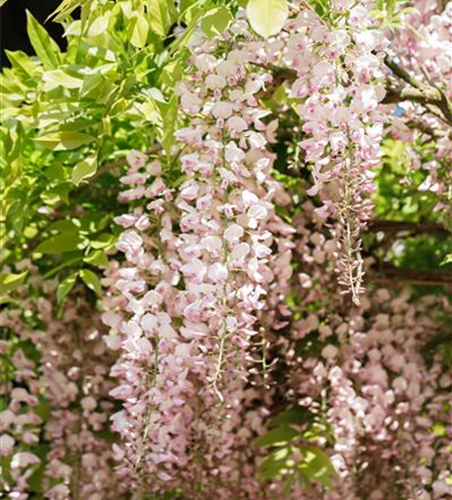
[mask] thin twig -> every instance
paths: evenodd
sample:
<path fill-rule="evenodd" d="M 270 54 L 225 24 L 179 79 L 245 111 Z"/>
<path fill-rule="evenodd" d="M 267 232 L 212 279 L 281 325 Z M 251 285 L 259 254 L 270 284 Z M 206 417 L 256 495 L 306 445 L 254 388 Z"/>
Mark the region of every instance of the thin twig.
<path fill-rule="evenodd" d="M 410 86 L 400 86 L 396 88 L 388 87 L 386 95 L 381 103 L 386 104 L 398 103 L 406 101 L 416 102 L 425 106 L 435 106 L 441 113 L 441 117 L 447 124 L 452 125 L 452 104 L 442 90 L 432 85 L 426 85 L 419 81 L 404 68 L 398 64 L 387 54 L 384 59 L 384 63 L 392 72 L 396 76 Z M 430 108 L 428 108 L 431 113 L 432 111 Z"/>
<path fill-rule="evenodd" d="M 408 231 L 418 234 L 425 233 L 439 233 L 449 235 L 450 233 L 446 228 L 441 225 L 434 222 L 428 222 L 418 223 L 405 221 L 379 220 L 375 220 L 369 223 L 368 228 L 368 232 L 379 232 L 390 233 Z"/>
<path fill-rule="evenodd" d="M 388 266 L 377 271 L 368 273 L 368 280 L 373 282 L 390 284 L 393 286 L 398 283 L 405 285 L 406 284 L 429 286 L 447 286 L 452 291 L 452 272 L 423 271 L 412 269 L 390 267 Z"/>

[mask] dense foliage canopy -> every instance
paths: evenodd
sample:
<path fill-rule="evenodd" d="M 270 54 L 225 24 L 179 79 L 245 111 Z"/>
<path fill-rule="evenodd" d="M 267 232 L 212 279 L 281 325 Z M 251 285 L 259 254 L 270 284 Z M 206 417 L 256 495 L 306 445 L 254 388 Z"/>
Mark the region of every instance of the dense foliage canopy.
<path fill-rule="evenodd" d="M 29 12 L 27 30 L 36 55 L 8 51 L 11 66 L 1 74 L 1 153 L 0 234 L 2 256 L 0 319 L 0 497 L 9 499 L 92 500 L 432 500 L 452 498 L 451 438 L 452 338 L 451 325 L 452 257 L 449 234 L 452 229 L 452 2 L 437 0 L 191 0 L 64 0 L 48 21 L 62 24 L 68 46 L 63 52 Z"/>

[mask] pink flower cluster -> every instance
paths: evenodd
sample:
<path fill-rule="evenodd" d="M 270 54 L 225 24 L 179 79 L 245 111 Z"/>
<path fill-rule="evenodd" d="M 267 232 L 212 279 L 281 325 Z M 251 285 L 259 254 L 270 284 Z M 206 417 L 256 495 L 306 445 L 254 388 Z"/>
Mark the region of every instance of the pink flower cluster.
<path fill-rule="evenodd" d="M 450 452 L 449 444 L 452 437 L 450 395 L 452 380 L 437 345 L 448 340 L 447 316 L 452 313 L 451 305 L 445 297 L 429 296 L 415 300 L 408 291 L 399 289 L 392 293 L 386 289 L 379 289 L 363 297 L 361 307 L 350 311 L 334 293 L 335 285 L 330 275 L 324 272 L 323 260 L 334 247 L 334 241 L 309 228 L 310 215 L 299 218 L 297 228 L 300 235 L 297 245 L 303 272 L 299 274 L 300 320 L 293 322 L 292 343 L 284 346 L 287 362 L 292 371 L 289 384 L 296 389 L 296 401 L 310 410 L 315 415 L 321 414 L 323 406 L 327 408 L 325 417 L 335 437 L 335 442 L 329 452 L 340 477 L 332 491 L 324 494 L 327 500 L 368 498 L 373 500 L 406 498 L 427 500 L 446 499 L 452 494 Z M 308 339 L 313 337 L 322 347 L 318 353 L 310 353 Z M 327 302 L 318 299 L 326 294 L 336 298 Z M 314 208 L 309 204 L 304 206 L 306 215 L 312 213 Z"/>
<path fill-rule="evenodd" d="M 451 3 L 434 0 L 423 0 L 415 3 L 418 12 L 406 15 L 406 26 L 398 31 L 390 46 L 391 54 L 400 65 L 408 70 L 411 75 L 420 85 L 431 86 L 444 94 L 444 99 L 452 99 L 452 88 L 450 84 L 452 77 L 452 7 Z M 421 104 L 408 101 L 399 104 L 400 116 L 392 123 L 391 132 L 394 137 L 413 144 L 413 148 L 407 149 L 412 159 L 410 168 L 414 171 L 424 171 L 424 181 L 418 185 L 419 191 L 429 193 L 439 200 L 434 209 L 439 212 L 447 211 L 451 204 L 452 176 L 451 160 L 452 156 L 452 134 L 450 124 L 446 123 L 437 109 L 433 105 L 428 108 L 430 112 L 425 113 L 425 109 Z M 426 144 L 430 142 L 432 158 L 422 164 L 422 155 L 425 155 Z M 416 145 L 418 141 L 421 145 L 419 154 Z"/>
<path fill-rule="evenodd" d="M 9 306 L 0 315 L 6 334 L 0 342 L 1 384 L 0 432 L 1 494 L 13 500 L 31 499 L 31 483 L 38 481 L 44 498 L 51 500 L 112 500 L 129 497 L 142 500 L 176 491 L 188 499 L 251 500 L 282 499 L 283 487 L 278 478 L 263 487 L 259 479 L 259 466 L 265 452 L 254 447 L 255 438 L 264 434 L 268 418 L 295 403 L 323 423 L 331 437 L 319 436 L 316 443 L 328 453 L 339 475 L 332 490 L 295 484 L 287 498 L 310 500 L 444 500 L 452 496 L 450 456 L 450 395 L 452 381 L 437 347 L 449 333 L 440 316 L 452 313 L 450 301 L 438 296 L 417 297 L 404 290 L 375 289 L 365 295 L 361 282 L 368 263 L 361 257 L 361 232 L 372 215 L 373 170 L 379 163 L 385 125 L 396 138 L 406 134 L 416 106 L 404 106 L 405 114 L 389 125 L 382 114 L 385 51 L 397 51 L 399 60 L 415 74 L 421 65 L 436 85 L 452 71 L 447 62 L 452 9 L 450 3 L 441 11 L 433 0 L 420 1 L 421 17 L 409 17 L 424 36 L 418 39 L 408 28 L 389 41 L 372 14 L 373 1 L 332 0 L 330 16 L 321 16 L 306 3 L 294 0 L 290 19 L 277 37 L 257 41 L 240 10 L 229 31 L 212 40 L 198 30 L 190 40 L 189 69 L 177 88 L 180 104 L 175 144 L 167 156 L 130 152 L 119 199 L 127 208 L 115 221 L 122 229 L 117 244 L 118 254 L 105 272 L 102 316 L 84 290 L 76 286 L 60 312 L 52 301 L 56 283 L 39 279 L 30 263 L 22 263 L 33 275 L 20 298 L 21 311 Z M 311 169 L 314 183 L 306 194 L 322 200 L 317 209 L 310 200 L 299 206 L 277 180 L 274 170 L 278 126 L 264 102 L 274 83 L 271 71 L 295 69 L 296 76 L 281 106 L 296 115 L 304 165 Z M 452 180 L 444 174 L 451 148 L 450 134 L 436 115 L 422 118 L 439 135 L 435 159 L 417 167 L 429 170 L 427 190 L 443 196 Z M 351 293 L 354 307 L 341 293 Z M 327 236 L 323 223 L 333 221 Z M 339 291 L 333 272 L 339 273 Z"/>
<path fill-rule="evenodd" d="M 129 154 L 130 169 L 120 181 L 131 188 L 122 193 L 121 200 L 136 205 L 132 212 L 115 219 L 125 229 L 119 239 L 118 249 L 125 254 L 126 262 L 111 269 L 104 282 L 112 291 L 103 320 L 118 333 L 106 339 L 109 344 L 121 349 L 121 355 L 112 372 L 122 383 L 110 393 L 123 402 L 123 410 L 113 416 L 113 429 L 122 435 L 123 445 L 117 448 L 117 458 L 122 461 L 121 471 L 133 475 L 136 489 L 171 481 L 188 475 L 188 465 L 195 455 L 202 455 L 203 471 L 212 471 L 213 475 L 230 474 L 230 466 L 221 465 L 237 439 L 232 429 L 240 426 L 241 399 L 246 399 L 245 385 L 252 362 L 252 352 L 261 332 L 256 326 L 259 318 L 275 318 L 275 310 L 265 313 L 267 296 L 271 291 L 274 308 L 282 298 L 292 272 L 290 265 L 292 229 L 275 214 L 274 201 L 287 204 L 287 196 L 271 175 L 272 157 L 266 147 L 273 137 L 274 121 L 267 125 L 261 120 L 269 113 L 258 108 L 255 94 L 265 87 L 268 75 L 246 71 L 250 56 L 247 50 L 233 50 L 220 57 L 212 55 L 217 46 L 210 41 L 199 39 L 192 49 L 193 74 L 179 85 L 181 108 L 190 125 L 175 132 L 179 149 L 181 178 L 171 185 L 165 164 L 136 152 Z"/>
<path fill-rule="evenodd" d="M 0 453 L 4 458 L 3 491 L 9 499 L 24 500 L 30 497 L 30 483 L 35 475 L 42 476 L 41 487 L 45 498 L 53 500 L 68 500 L 72 498 L 83 500 L 98 500 L 119 498 L 117 478 L 111 475 L 112 459 L 111 444 L 101 434 L 106 431 L 113 405 L 107 394 L 113 385 L 108 375 L 113 358 L 102 339 L 100 318 L 80 293 L 67 303 L 61 317 L 55 316 L 55 305 L 44 295 L 54 293 L 54 283 L 48 281 L 45 285 L 45 294 L 35 301 L 24 296 L 19 309 L 11 309 L 2 313 L 1 326 L 11 332 L 11 341 L 2 340 L 2 352 L 11 357 L 11 380 L 2 385 L 2 392 L 9 400 L 7 408 L 0 412 Z M 25 355 L 26 349 L 32 349 L 31 355 Z"/>
<path fill-rule="evenodd" d="M 372 215 L 372 204 L 368 196 L 374 191 L 373 179 L 375 174 L 372 170 L 380 161 L 380 144 L 382 139 L 384 118 L 379 109 L 379 104 L 385 94 L 382 78 L 384 51 L 388 44 L 381 30 L 373 29 L 375 22 L 371 14 L 372 5 L 367 2 L 356 2 L 344 11 L 342 3 L 332 7 L 331 17 L 341 15 L 340 21 L 330 24 L 310 10 L 303 10 L 287 24 L 287 32 L 280 37 L 287 43 L 282 58 L 282 63 L 297 70 L 297 78 L 293 84 L 290 93 L 302 121 L 301 127 L 306 137 L 299 143 L 306 153 L 305 162 L 312 166 L 313 186 L 308 191 L 309 196 L 319 195 L 324 205 L 316 210 L 316 215 L 322 219 L 333 218 L 336 222 L 332 230 L 337 243 L 337 272 L 345 293 L 351 293 L 354 304 L 358 304 L 362 286 L 363 271 L 362 266 L 360 232 Z"/>

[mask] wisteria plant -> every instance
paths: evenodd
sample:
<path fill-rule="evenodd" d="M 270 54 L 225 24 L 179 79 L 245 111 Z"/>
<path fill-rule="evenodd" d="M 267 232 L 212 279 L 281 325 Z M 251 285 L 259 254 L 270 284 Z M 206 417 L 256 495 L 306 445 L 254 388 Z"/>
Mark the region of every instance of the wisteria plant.
<path fill-rule="evenodd" d="M 0 314 L 0 499 L 23 500 L 445 500 L 452 497 L 452 244 L 452 2 L 441 0 L 64 0 L 48 20 L 64 27 L 64 51 L 28 11 L 27 30 L 35 55 L 6 51 L 10 64 L 1 73 Z"/>

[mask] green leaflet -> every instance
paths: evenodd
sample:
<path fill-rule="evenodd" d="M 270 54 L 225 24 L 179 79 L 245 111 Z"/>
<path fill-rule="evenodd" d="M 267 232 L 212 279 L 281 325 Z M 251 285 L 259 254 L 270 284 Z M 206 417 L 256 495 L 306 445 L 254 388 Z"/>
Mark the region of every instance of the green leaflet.
<path fill-rule="evenodd" d="M 72 182 L 77 186 L 84 180 L 90 177 L 96 173 L 97 169 L 97 155 L 93 155 L 88 157 L 77 164 L 72 171 L 71 176 Z"/>
<path fill-rule="evenodd" d="M 74 286 L 78 276 L 78 272 L 72 274 L 63 280 L 58 286 L 56 292 L 57 303 L 60 305 L 64 302 L 65 298 L 67 297 Z"/>
<path fill-rule="evenodd" d="M 174 4 L 174 0 L 148 0 L 148 16 L 151 30 L 162 38 L 166 36 L 170 28 L 177 18 L 177 12 Z"/>
<path fill-rule="evenodd" d="M 44 67 L 51 68 L 56 68 L 59 64 L 61 60 L 61 53 L 59 47 L 51 38 L 46 31 L 38 22 L 28 10 L 26 11 L 27 17 L 27 31 L 32 45 L 37 55 L 43 63 Z"/>
<path fill-rule="evenodd" d="M 128 32 L 130 39 L 131 44 L 136 47 L 140 49 L 145 47 L 147 41 L 149 30 L 149 24 L 146 18 L 142 15 L 134 15 L 129 21 L 129 25 Z"/>
<path fill-rule="evenodd" d="M 228 29 L 233 20 L 232 14 L 228 8 L 224 7 L 218 7 L 208 12 L 201 22 L 201 27 L 205 34 L 210 38 L 211 38 L 224 32 Z"/>
<path fill-rule="evenodd" d="M 246 7 L 248 19 L 254 31 L 265 38 L 278 34 L 281 30 L 289 15 L 289 10 L 287 0 L 249 0 Z"/>
<path fill-rule="evenodd" d="M 299 432 L 288 426 L 282 425 L 269 431 L 258 439 L 256 441 L 256 445 L 260 447 L 264 447 L 276 445 L 290 441 L 299 435 Z"/>
<path fill-rule="evenodd" d="M 74 149 L 94 141 L 95 137 L 84 133 L 76 132 L 61 131 L 59 132 L 51 133 L 40 136 L 33 140 L 37 143 L 54 151 L 61 151 Z"/>
<path fill-rule="evenodd" d="M 0 294 L 8 293 L 15 290 L 23 284 L 29 271 L 24 271 L 20 273 L 0 273 Z"/>
<path fill-rule="evenodd" d="M 75 251 L 79 249 L 84 240 L 76 233 L 69 232 L 64 234 L 53 236 L 44 241 L 37 246 L 34 251 L 35 253 L 50 254 L 63 253 Z"/>
<path fill-rule="evenodd" d="M 102 294 L 101 293 L 101 285 L 99 279 L 96 274 L 88 269 L 82 269 L 80 272 L 80 276 L 81 278 L 89 289 L 93 291 L 98 295 Z"/>

